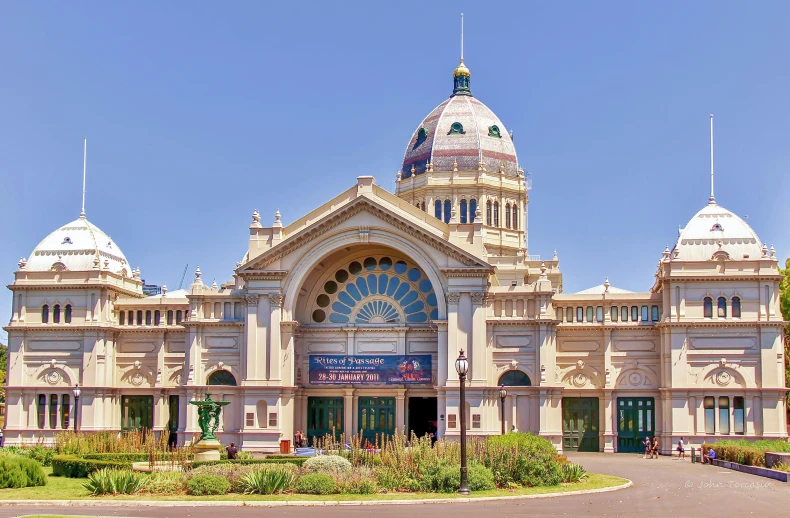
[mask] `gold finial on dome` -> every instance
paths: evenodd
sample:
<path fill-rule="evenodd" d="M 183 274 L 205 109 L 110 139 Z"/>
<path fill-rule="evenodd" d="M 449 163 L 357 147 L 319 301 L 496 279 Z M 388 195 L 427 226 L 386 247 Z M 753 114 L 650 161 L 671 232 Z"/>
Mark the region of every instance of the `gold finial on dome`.
<path fill-rule="evenodd" d="M 459 65 L 455 70 L 453 74 L 454 77 L 463 76 L 461 75 L 469 77 L 472 75 L 471 74 L 469 70 L 464 63 L 462 59 Z"/>

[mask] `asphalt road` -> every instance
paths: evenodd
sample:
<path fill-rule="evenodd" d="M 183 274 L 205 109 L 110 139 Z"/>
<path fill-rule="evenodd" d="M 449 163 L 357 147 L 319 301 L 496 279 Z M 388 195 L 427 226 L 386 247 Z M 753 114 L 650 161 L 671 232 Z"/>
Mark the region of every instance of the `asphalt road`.
<path fill-rule="evenodd" d="M 606 493 L 538 499 L 442 504 L 393 505 L 349 507 L 157 507 L 58 507 L 0 506 L 0 518 L 37 514 L 148 517 L 154 518 L 177 517 L 181 518 L 288 517 L 311 518 L 398 518 L 419 516 L 463 518 L 568 516 L 575 517 L 621 516 L 626 517 L 711 517 L 722 518 L 746 516 L 757 516 L 762 518 L 790 517 L 790 485 L 743 473 L 666 458 L 650 460 L 637 455 L 593 454 L 571 454 L 570 459 L 582 464 L 590 471 L 615 475 L 631 479 L 635 484 L 627 489 Z"/>

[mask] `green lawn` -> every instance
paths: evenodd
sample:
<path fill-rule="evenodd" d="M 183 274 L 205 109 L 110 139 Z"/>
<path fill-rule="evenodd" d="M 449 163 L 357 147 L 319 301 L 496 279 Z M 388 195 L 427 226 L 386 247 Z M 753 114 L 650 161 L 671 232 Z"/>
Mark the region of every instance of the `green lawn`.
<path fill-rule="evenodd" d="M 204 496 L 174 495 L 166 496 L 146 494 L 92 497 L 83 487 L 84 479 L 51 476 L 51 468 L 44 468 L 49 476 L 47 486 L 17 489 L 0 489 L 0 504 L 4 500 L 72 500 L 85 499 L 107 501 L 116 500 L 201 501 L 321 501 L 397 500 L 406 500 L 440 498 L 461 498 L 457 493 L 396 493 L 373 495 L 313 495 L 291 494 L 266 496 L 256 495 L 230 494 L 221 496 Z M 553 493 L 597 489 L 617 486 L 627 483 L 627 479 L 601 474 L 591 474 L 584 482 L 550 487 L 537 487 L 512 490 L 495 490 L 472 493 L 472 497 L 489 497 L 496 496 L 503 497 Z"/>

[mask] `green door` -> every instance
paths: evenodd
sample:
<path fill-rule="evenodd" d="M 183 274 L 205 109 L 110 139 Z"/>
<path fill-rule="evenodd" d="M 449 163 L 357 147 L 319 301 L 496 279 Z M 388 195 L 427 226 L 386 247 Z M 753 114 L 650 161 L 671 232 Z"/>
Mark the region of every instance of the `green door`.
<path fill-rule="evenodd" d="M 359 410 L 359 427 L 363 442 L 367 440 L 371 445 L 375 445 L 377 440 L 385 436 L 393 436 L 395 429 L 395 398 L 383 397 L 379 398 L 359 398 L 358 402 Z"/>
<path fill-rule="evenodd" d="M 337 440 L 344 430 L 344 402 L 343 398 L 308 397 L 307 434 L 308 443 L 312 444 L 315 438 L 323 439 L 327 435 L 331 435 Z"/>
<path fill-rule="evenodd" d="M 121 429 L 124 431 L 147 429 L 149 430 L 153 428 L 153 396 L 122 396 L 121 401 Z"/>
<path fill-rule="evenodd" d="M 599 452 L 599 439 L 598 435 L 599 423 L 599 400 L 595 398 L 563 398 L 562 402 L 563 412 L 563 450 Z"/>
<path fill-rule="evenodd" d="M 655 423 L 654 398 L 617 398 L 618 424 L 618 446 L 617 451 L 625 453 L 644 452 L 644 438 L 653 436 Z"/>

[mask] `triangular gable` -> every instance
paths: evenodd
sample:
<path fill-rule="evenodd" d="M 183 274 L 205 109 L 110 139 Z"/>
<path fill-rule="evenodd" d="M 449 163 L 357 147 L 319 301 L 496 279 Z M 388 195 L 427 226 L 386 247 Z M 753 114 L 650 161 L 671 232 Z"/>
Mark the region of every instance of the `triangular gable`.
<path fill-rule="evenodd" d="M 360 212 L 366 211 L 437 249 L 470 269 L 482 268 L 493 272 L 493 267 L 481 259 L 454 245 L 438 234 L 436 228 L 423 222 L 408 220 L 397 213 L 398 209 L 379 197 L 374 198 L 360 194 L 357 198 L 325 215 L 321 220 L 307 226 L 260 255 L 240 266 L 237 270 L 238 274 L 251 273 L 264 269 L 268 265 L 284 257 L 325 234 Z"/>

